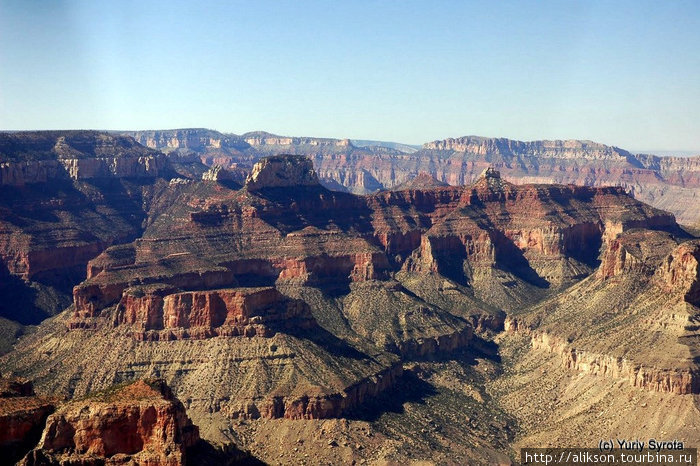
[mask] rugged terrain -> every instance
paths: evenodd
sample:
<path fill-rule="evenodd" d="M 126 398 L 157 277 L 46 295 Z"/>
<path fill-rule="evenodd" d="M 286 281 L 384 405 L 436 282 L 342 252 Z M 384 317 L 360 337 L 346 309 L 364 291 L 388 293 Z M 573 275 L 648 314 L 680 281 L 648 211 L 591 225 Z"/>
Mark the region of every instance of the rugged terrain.
<path fill-rule="evenodd" d="M 680 223 L 691 226 L 700 220 L 700 213 L 695 206 L 700 198 L 700 157 L 662 157 L 645 154 L 633 154 L 621 148 L 580 140 L 526 142 L 506 139 L 469 136 L 425 143 L 420 150 L 406 146 L 337 139 L 286 137 L 260 132 L 232 135 L 209 130 L 184 129 L 167 131 L 141 131 L 127 133 L 146 146 L 173 154 L 198 158 L 208 165 L 218 164 L 238 170 L 250 170 L 254 161 L 263 156 L 285 153 L 306 155 L 311 158 L 322 182 L 331 189 L 343 189 L 362 194 L 395 188 L 424 172 L 440 181 L 455 186 L 472 183 L 484 169 L 491 166 L 499 170 L 504 178 L 514 183 L 575 184 L 585 186 L 621 186 L 640 200 L 673 213 Z"/>
<path fill-rule="evenodd" d="M 160 380 L 140 380 L 131 384 L 113 387 L 106 391 L 92 393 L 87 397 L 66 402 L 56 399 L 48 400 L 35 396 L 31 383 L 15 378 L 0 378 L 4 390 L 0 394 L 0 423 L 3 427 L 0 445 L 3 449 L 2 464 L 43 465 L 76 464 L 144 464 L 177 465 L 185 464 L 187 451 L 203 454 L 197 427 L 192 425 L 183 406 L 172 394 L 169 388 Z"/>
<path fill-rule="evenodd" d="M 92 132 L 20 134 L 5 145 L 15 148 L 7 164 L 37 161 L 94 160 L 109 167 L 85 178 L 58 170 L 52 178 L 8 187 L 3 214 L 9 296 L 19 288 L 41 290 L 6 310 L 5 355 L 0 358 L 0 371 L 31 380 L 39 397 L 14 384 L 12 390 L 46 410 L 27 416 L 34 437 L 46 426 L 44 437 L 26 461 L 107 454 L 100 441 L 54 449 L 46 434 L 74 424 L 76 412 L 116 413 L 118 419 L 142 418 L 158 398 L 177 407 L 177 424 L 192 431 L 184 411 L 217 452 L 199 450 L 201 458 L 239 458 L 243 449 L 265 463 L 410 462 L 509 464 L 521 446 L 594 446 L 599 437 L 649 435 L 698 443 L 700 376 L 697 365 L 700 292 L 700 244 L 668 213 L 638 201 L 623 188 L 544 184 L 514 184 L 493 167 L 486 165 L 472 183 L 452 187 L 428 171 L 392 189 L 362 196 L 326 188 L 312 160 L 301 155 L 259 155 L 291 146 L 333 154 L 355 149 L 349 141 L 279 138 L 259 133 L 220 139 L 218 133 L 186 129 L 168 137 L 168 132 L 137 133 L 150 145 L 175 145 L 167 156 L 137 145 L 127 137 Z M 614 156 L 608 149 L 565 143 L 548 148 L 545 155 L 553 159 L 582 150 L 598 161 Z M 157 172 L 115 171 L 122 158 L 163 161 Z M 182 443 L 159 460 L 180 464 L 195 438 Z M 90 253 L 78 253 L 81 246 L 90 232 L 103 241 Z M 117 392 L 127 385 L 149 395 L 146 402 Z M 37 296 L 58 296 L 51 307 L 37 307 Z M 202 159 L 217 144 L 221 153 L 216 163 Z M 232 163 L 234 151 L 248 158 L 246 169 Z M 143 381 L 161 378 L 173 391 Z M 40 251 L 52 261 L 35 262 L 33 251 Z M 104 422 L 94 429 L 94 439 L 108 431 Z M 21 326 L 66 309 L 36 326 Z M 100 221 L 115 226 L 101 238 Z M 471 148 L 452 142 L 449 150 L 477 151 Z M 69 245 L 76 248 L 62 260 L 59 252 Z M 58 232 L 53 244 L 40 230 Z M 45 153 L 33 147 L 34 138 L 42 141 Z M 139 433 L 140 446 L 155 444 Z M 511 151 L 537 150 L 514 145 Z M 33 217 L 20 208 L 31 204 Z M 118 454 L 137 455 L 132 447 Z M 204 171 L 202 161 L 216 166 Z"/>
<path fill-rule="evenodd" d="M 88 131 L 60 132 L 0 133 L 0 288 L 3 298 L 0 302 L 0 319 L 7 319 L 24 324 L 35 324 L 69 305 L 72 286 L 84 279 L 86 263 L 110 245 L 132 240 L 140 235 L 150 200 L 167 185 L 172 168 L 162 153 L 143 147 L 130 138 Z M 5 326 L 10 337 L 13 329 L 9 323 Z"/>

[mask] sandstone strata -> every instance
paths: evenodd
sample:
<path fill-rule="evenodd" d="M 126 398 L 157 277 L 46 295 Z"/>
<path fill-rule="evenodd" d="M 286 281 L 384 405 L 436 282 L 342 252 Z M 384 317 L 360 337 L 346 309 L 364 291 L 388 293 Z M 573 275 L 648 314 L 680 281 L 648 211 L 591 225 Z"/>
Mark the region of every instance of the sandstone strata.
<path fill-rule="evenodd" d="M 167 150 L 186 144 L 196 134 L 200 141 L 212 140 L 209 144 L 202 143 L 196 146 L 197 153 L 207 162 L 250 169 L 260 156 L 287 153 L 306 155 L 313 159 L 315 168 L 321 180 L 329 186 L 343 187 L 353 193 L 368 193 L 383 189 L 393 189 L 408 181 L 417 173 L 424 172 L 440 181 L 454 185 L 470 184 L 487 166 L 495 166 L 509 181 L 520 184 L 525 183 L 571 184 L 595 186 L 621 186 L 643 201 L 674 213 L 682 223 L 691 225 L 699 220 L 697 210 L 691 207 L 697 198 L 697 191 L 700 186 L 700 158 L 664 157 L 631 153 L 622 149 L 589 141 L 537 141 L 525 142 L 506 139 L 469 136 L 425 143 L 420 151 L 405 151 L 375 146 L 357 147 L 347 140 L 313 138 L 283 137 L 260 132 L 241 136 L 227 135 L 208 130 L 176 130 L 158 132 L 158 139 L 153 139 L 154 132 L 129 133 L 150 147 Z"/>
<path fill-rule="evenodd" d="M 302 301 L 287 298 L 273 288 L 250 288 L 226 289 L 192 292 L 179 292 L 169 287 L 151 287 L 145 290 L 139 288 L 126 290 L 118 304 L 114 319 L 114 325 L 128 325 L 135 329 L 132 334 L 138 340 L 161 340 L 210 338 L 216 336 L 256 336 L 269 337 L 277 331 L 292 328 L 299 330 L 315 327 L 315 322 L 307 304 Z"/>
<path fill-rule="evenodd" d="M 207 181 L 235 180 L 234 174 L 224 168 L 220 165 L 214 165 L 207 171 L 202 175 L 202 180 Z"/>
<path fill-rule="evenodd" d="M 255 190 L 263 188 L 295 187 L 300 186 L 314 186 L 320 184 L 314 171 L 312 163 L 308 158 L 301 156 L 291 157 L 293 156 L 273 157 L 266 157 L 263 161 L 255 165 L 251 173 L 246 181 L 246 188 L 250 190 Z"/>
<path fill-rule="evenodd" d="M 161 153 L 142 147 L 131 138 L 92 131 L 75 131 L 69 132 L 46 131 L 34 132 L 3 133 L 0 137 L 0 185 L 19 186 L 36 183 L 44 183 L 52 179 L 69 178 L 75 180 L 83 180 L 108 177 L 155 177 L 163 174 L 166 168 L 166 159 Z"/>
<path fill-rule="evenodd" d="M 129 137 L 93 131 L 47 131 L 8 133 L 0 134 L 0 276 L 0 292 L 5 298 L 0 305 L 0 315 L 24 324 L 37 323 L 69 305 L 71 288 L 84 278 L 86 263 L 112 244 L 132 240 L 140 234 L 152 206 L 157 209 L 160 205 L 153 200 L 164 194 L 177 192 L 178 186 L 170 187 L 164 178 L 173 171 L 163 153 L 143 147 Z"/>
<path fill-rule="evenodd" d="M 199 440 L 198 428 L 191 423 L 182 404 L 173 396 L 169 388 L 161 381 L 139 381 L 127 386 L 106 392 L 94 394 L 84 399 L 71 402 L 61 407 L 49 417 L 38 446 L 25 457 L 21 464 L 26 465 L 61 464 L 123 464 L 132 462 L 136 464 L 182 465 L 186 463 L 186 450 Z"/>
<path fill-rule="evenodd" d="M 696 306 L 700 306 L 700 242 L 696 241 L 690 241 L 682 244 L 671 253 L 664 261 L 657 273 L 658 283 L 664 291 L 671 293 L 678 293 L 682 295 L 684 300 L 689 303 Z"/>
<path fill-rule="evenodd" d="M 649 366 L 625 357 L 618 357 L 607 354 L 599 354 L 576 348 L 569 344 L 545 333 L 533 335 L 532 340 L 532 347 L 537 350 L 543 350 L 561 355 L 563 364 L 569 369 L 586 373 L 595 376 L 611 378 L 625 381 L 632 386 L 656 392 L 682 394 L 700 393 L 700 378 L 697 371 L 689 369 L 667 368 Z"/>
<path fill-rule="evenodd" d="M 154 198 L 143 231 L 136 240 L 108 248 L 87 265 L 87 279 L 73 288 L 73 304 L 67 311 L 18 343 L 18 349 L 3 358 L 4 365 L 34 380 L 43 389 L 75 399 L 118 382 L 159 376 L 167 381 L 197 423 L 214 418 L 229 426 L 233 419 L 264 418 L 313 419 L 344 416 L 393 387 L 402 376 L 404 362 L 425 361 L 440 353 L 454 357 L 474 343 L 474 331 L 486 336 L 503 329 L 505 314 L 548 303 L 531 316 L 515 316 L 524 330 L 548 332 L 546 318 L 558 308 L 552 299 L 586 282 L 611 289 L 628 274 L 655 260 L 638 257 L 637 242 L 620 238 L 642 229 L 666 248 L 681 232 L 672 215 L 638 202 L 619 187 L 584 187 L 553 185 L 514 185 L 491 167 L 469 186 L 415 186 L 363 196 L 331 191 L 321 186 L 309 161 L 293 155 L 261 159 L 241 190 L 220 182 L 199 181 L 163 188 L 167 196 Z M 659 326 L 673 330 L 676 341 L 686 325 L 680 313 L 666 312 L 656 318 L 653 306 L 644 309 L 641 333 L 651 335 Z M 576 345 L 589 354 L 628 358 L 603 346 Z M 663 360 L 650 363 L 649 368 L 689 371 L 692 365 L 669 367 Z M 680 391 L 686 382 L 669 380 L 656 385 Z M 611 252 L 600 257 L 611 273 L 597 272 L 600 250 Z M 624 259 L 612 249 L 615 240 L 626 250 Z M 609 347 L 629 337 L 629 331 L 613 342 L 601 339 Z M 685 350 L 681 345 L 674 347 L 674 358 Z M 576 330 L 592 323 L 576 321 Z"/>
<path fill-rule="evenodd" d="M 698 327 L 695 322 L 700 311 L 697 306 L 698 268 L 698 241 L 685 241 L 666 232 L 633 229 L 608 241 L 597 273 L 569 290 L 537 306 L 530 311 L 506 319 L 505 330 L 529 334 L 534 348 L 559 354 L 567 368 L 599 376 L 623 380 L 632 386 L 663 393 L 688 394 L 700 393 L 700 373 L 696 360 Z"/>

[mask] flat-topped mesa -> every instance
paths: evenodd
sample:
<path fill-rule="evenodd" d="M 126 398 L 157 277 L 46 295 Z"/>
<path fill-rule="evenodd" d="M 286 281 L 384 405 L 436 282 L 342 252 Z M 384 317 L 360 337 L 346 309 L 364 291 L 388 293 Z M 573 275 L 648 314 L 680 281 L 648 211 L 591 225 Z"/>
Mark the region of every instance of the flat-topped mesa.
<path fill-rule="evenodd" d="M 0 185 L 20 186 L 31 183 L 44 183 L 51 179 L 66 178 L 77 180 L 118 177 L 137 178 L 154 178 L 163 174 L 167 166 L 167 159 L 162 153 L 142 146 L 130 137 L 94 131 L 37 131 L 0 134 Z"/>
<path fill-rule="evenodd" d="M 174 466 L 186 464 L 186 451 L 199 441 L 199 430 L 188 417 L 184 407 L 162 380 L 139 381 L 124 387 L 100 392 L 62 406 L 47 419 L 45 429 L 38 446 L 28 454 L 20 464 L 27 466 L 50 464 L 143 464 Z"/>
<path fill-rule="evenodd" d="M 133 131 L 121 133 L 132 137 L 141 144 L 147 147 L 168 152 L 175 150 L 188 150 L 197 152 L 231 150 L 244 150 L 250 146 L 238 135 L 221 133 L 217 131 L 201 128 L 182 128 L 184 129 L 162 130 Z"/>
<path fill-rule="evenodd" d="M 696 306 L 700 306 L 700 240 L 693 240 L 681 244 L 669 255 L 664 260 L 661 266 L 657 271 L 655 278 L 662 289 L 669 293 L 682 293 L 685 301 Z"/>
<path fill-rule="evenodd" d="M 132 337 L 137 340 L 157 341 L 161 340 L 204 339 L 219 336 L 235 337 L 240 336 L 251 337 L 255 336 L 270 337 L 278 330 L 301 330 L 315 327 L 316 323 L 307 304 L 303 301 L 286 297 L 274 288 L 245 288 L 182 292 L 167 286 L 132 287 L 125 291 L 118 305 L 113 320 L 114 326 L 128 326 L 132 328 Z"/>
<path fill-rule="evenodd" d="M 504 138 L 490 138 L 475 136 L 464 136 L 464 137 L 433 141 L 423 145 L 423 150 L 446 151 L 459 152 L 481 156 L 494 155 L 509 158 L 519 156 L 535 156 L 544 158 L 567 159 L 583 159 L 598 160 L 624 158 L 631 155 L 627 151 L 591 141 L 583 140 L 556 140 L 524 141 L 512 140 Z"/>
<path fill-rule="evenodd" d="M 253 146 L 304 146 L 321 147 L 325 146 L 334 147 L 354 147 L 349 139 L 315 138 L 317 137 L 295 137 L 281 136 L 261 131 L 247 133 L 241 136 L 245 142 Z"/>
<path fill-rule="evenodd" d="M 292 155 L 281 155 L 265 157 L 255 164 L 251 173 L 246 180 L 245 186 L 249 191 L 253 191 L 265 188 L 292 187 L 307 186 L 320 186 L 318 177 L 313 167 L 312 161 L 308 158 L 304 156 Z"/>

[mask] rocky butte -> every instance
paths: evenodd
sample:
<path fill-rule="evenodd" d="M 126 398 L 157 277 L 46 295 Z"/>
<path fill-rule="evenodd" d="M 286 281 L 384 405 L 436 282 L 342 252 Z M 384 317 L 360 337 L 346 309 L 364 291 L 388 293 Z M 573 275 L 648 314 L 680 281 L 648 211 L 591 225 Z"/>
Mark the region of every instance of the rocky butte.
<path fill-rule="evenodd" d="M 38 394 L 70 399 L 47 418 L 44 436 L 27 459 L 106 453 L 108 449 L 94 425 L 76 415 L 86 408 L 114 422 L 146 415 L 160 395 L 119 405 L 118 398 L 100 395 L 141 380 L 162 379 L 182 404 L 170 418 L 156 415 L 156 426 L 190 426 L 181 415 L 185 412 L 208 442 L 245 448 L 266 462 L 299 463 L 307 453 L 323 461 L 408 461 L 412 458 L 480 463 L 506 462 L 513 446 L 540 441 L 574 446 L 593 424 L 598 435 L 632 434 L 636 428 L 617 424 L 612 414 L 595 408 L 601 399 L 623 412 L 637 399 L 649 407 L 639 428 L 657 428 L 684 439 L 700 440 L 689 427 L 700 421 L 694 404 L 700 391 L 697 366 L 698 240 L 678 226 L 673 215 L 637 200 L 623 187 L 512 183 L 494 159 L 462 186 L 445 185 L 443 175 L 422 174 L 396 189 L 361 196 L 324 187 L 318 161 L 298 154 L 259 157 L 240 184 L 225 174 L 230 165 L 191 177 L 201 161 L 184 165 L 185 152 L 216 146 L 228 157 L 235 152 L 251 155 L 247 146 L 317 148 L 323 156 L 342 158 L 352 145 L 331 140 L 299 140 L 256 133 L 239 140 L 193 130 L 179 135 L 150 134 L 154 145 L 167 140 L 181 156 L 175 167 L 167 157 L 164 172 L 150 178 L 109 177 L 83 185 L 67 176 L 66 193 L 89 193 L 83 211 L 51 207 L 65 195 L 32 187 L 37 218 L 18 215 L 19 193 L 2 216 L 11 239 L 48 225 L 87 235 L 72 218 L 96 218 L 119 205 L 133 214 L 130 233 L 123 238 L 107 237 L 95 253 L 82 263 L 82 275 L 74 283 L 64 310 L 21 337 L 0 360 L 2 371 L 31 380 Z M 597 161 L 618 157 L 611 148 L 578 142 L 531 145 L 468 139 L 428 148 L 423 151 L 460 150 L 487 154 L 539 150 L 553 161 L 585 156 Z M 131 442 L 164 461 L 159 444 L 137 428 Z M 59 448 L 70 430 L 80 423 L 87 436 Z M 97 196 L 103 186 L 112 186 L 129 205 Z M 679 425 L 660 425 L 666 412 L 678 413 Z M 30 242 L 20 252 L 51 248 Z M 10 275 L 32 288 L 32 276 Z M 137 456 L 135 448 L 125 446 L 119 454 Z M 557 420 L 529 409 L 557 413 Z"/>
<path fill-rule="evenodd" d="M 46 425 L 37 446 L 18 463 L 24 466 L 38 465 L 81 464 L 155 464 L 169 466 L 178 466 L 186 463 L 188 450 L 195 446 L 199 440 L 198 428 L 191 423 L 182 404 L 174 398 L 169 388 L 160 379 L 136 382 L 107 391 L 92 394 L 88 397 L 70 402 L 58 408 L 46 421 Z"/>

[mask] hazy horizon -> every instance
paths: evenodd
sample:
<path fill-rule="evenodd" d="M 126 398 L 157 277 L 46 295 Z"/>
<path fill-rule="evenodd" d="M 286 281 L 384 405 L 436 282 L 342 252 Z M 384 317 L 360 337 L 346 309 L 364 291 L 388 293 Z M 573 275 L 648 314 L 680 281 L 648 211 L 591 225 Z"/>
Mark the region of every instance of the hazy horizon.
<path fill-rule="evenodd" d="M 222 131 L 215 128 L 209 128 L 193 126 L 194 127 L 168 128 L 120 129 L 90 128 L 57 128 L 35 129 L 8 129 L 0 128 L 0 132 L 49 131 L 99 131 L 120 133 L 125 132 L 150 131 L 174 131 L 200 129 L 215 131 L 224 134 L 228 134 L 240 136 L 251 133 L 263 132 L 283 137 L 320 138 L 335 139 L 347 139 L 353 141 L 399 144 L 405 146 L 420 148 L 423 144 L 439 140 L 450 139 L 456 139 L 469 136 L 484 137 L 488 138 L 518 140 L 504 136 L 487 136 L 475 134 L 463 134 L 459 136 L 450 136 L 440 139 L 429 139 L 417 144 L 394 140 L 385 139 L 354 138 L 350 138 L 342 136 L 319 136 L 312 134 L 284 134 L 274 133 L 261 129 L 246 131 Z M 667 157 L 665 156 L 687 157 L 700 156 L 700 151 L 679 150 L 667 149 L 641 149 L 624 147 L 617 144 L 608 144 L 586 138 L 580 140 L 586 140 L 620 148 L 636 154 L 648 154 Z M 547 140 L 543 139 L 522 140 L 520 141 L 529 142 Z M 560 140 L 571 140 L 575 138 L 563 138 Z"/>
<path fill-rule="evenodd" d="M 700 5 L 696 2 L 505 2 L 496 4 L 475 2 L 352 2 L 329 5 L 322 2 L 91 2 L 71 1 L 47 3 L 0 1 L 0 129 L 15 130 L 94 128 L 114 130 L 204 127 L 238 134 L 258 130 L 284 135 L 392 141 L 412 145 L 471 134 L 520 140 L 587 139 L 637 152 L 700 153 L 700 79 Z"/>

